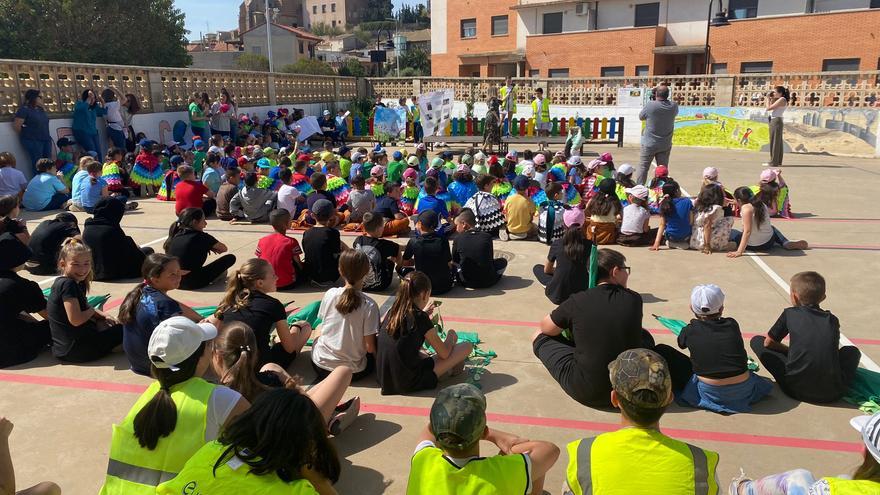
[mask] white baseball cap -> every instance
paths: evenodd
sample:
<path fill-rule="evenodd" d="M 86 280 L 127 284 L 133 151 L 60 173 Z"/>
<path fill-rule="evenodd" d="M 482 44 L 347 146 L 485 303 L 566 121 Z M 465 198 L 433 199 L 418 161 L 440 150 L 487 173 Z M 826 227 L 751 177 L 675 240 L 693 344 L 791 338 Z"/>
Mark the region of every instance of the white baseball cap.
<path fill-rule="evenodd" d="M 720 287 L 713 284 L 695 286 L 691 294 L 691 308 L 694 313 L 698 315 L 711 315 L 718 314 L 724 305 L 724 300 L 725 296 Z"/>
<path fill-rule="evenodd" d="M 649 191 L 646 186 L 640 184 L 630 188 L 626 188 L 624 193 L 630 194 L 635 197 L 644 200 L 648 199 Z"/>
<path fill-rule="evenodd" d="M 149 341 L 147 352 L 152 364 L 158 368 L 178 371 L 177 365 L 189 358 L 199 347 L 202 343 L 214 339 L 218 332 L 216 327 L 210 323 L 196 323 L 183 316 L 174 316 L 159 323 L 153 331 Z"/>
<path fill-rule="evenodd" d="M 582 164 L 582 160 L 580 156 L 576 155 L 572 155 L 572 156 L 568 158 L 567 163 L 568 165 L 575 166 L 580 165 Z"/>
<path fill-rule="evenodd" d="M 631 175 L 634 171 L 634 167 L 627 163 L 623 163 L 618 169 L 618 174 L 626 176 Z"/>
<path fill-rule="evenodd" d="M 850 423 L 853 428 L 860 432 L 866 448 L 875 459 L 880 463 L 880 413 L 876 413 L 872 416 L 864 415 L 850 419 Z"/>

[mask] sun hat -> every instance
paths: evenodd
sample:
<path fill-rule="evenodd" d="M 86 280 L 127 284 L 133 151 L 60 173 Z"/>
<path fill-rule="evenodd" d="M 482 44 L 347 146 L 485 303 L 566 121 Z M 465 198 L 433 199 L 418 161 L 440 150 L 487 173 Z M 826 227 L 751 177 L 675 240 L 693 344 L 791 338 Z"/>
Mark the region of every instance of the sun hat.
<path fill-rule="evenodd" d="M 628 176 L 633 174 L 634 170 L 634 168 L 631 164 L 624 163 L 617 170 L 620 175 Z"/>
<path fill-rule="evenodd" d="M 590 161 L 587 165 L 587 169 L 591 171 L 594 171 L 603 166 L 607 163 L 599 159 L 595 159 Z"/>
<path fill-rule="evenodd" d="M 702 178 L 709 180 L 717 180 L 719 173 L 718 169 L 714 167 L 705 167 L 702 173 Z"/>
<path fill-rule="evenodd" d="M 613 361 L 609 365 L 610 380 L 613 390 L 624 399 L 639 407 L 655 409 L 663 407 L 668 403 L 672 388 L 670 375 L 666 361 L 657 353 L 647 349 L 638 348 L 624 351 Z M 644 394 L 635 394 L 642 390 L 654 392 L 652 399 Z"/>
<path fill-rule="evenodd" d="M 624 193 L 630 194 L 635 197 L 644 200 L 648 199 L 649 192 L 648 188 L 644 185 L 638 184 L 631 188 L 626 188 Z"/>
<path fill-rule="evenodd" d="M 447 387 L 440 391 L 431 408 L 430 415 L 430 429 L 439 446 L 448 449 L 461 450 L 469 447 L 480 440 L 484 433 L 486 426 L 486 399 L 482 392 L 475 386 L 467 383 L 462 383 Z"/>
<path fill-rule="evenodd" d="M 585 213 L 583 209 L 576 207 L 564 210 L 563 217 L 565 227 L 571 227 L 577 225 L 583 225 L 585 220 Z"/>
<path fill-rule="evenodd" d="M 546 157 L 541 153 L 534 155 L 533 161 L 535 165 L 542 165 L 546 163 Z"/>
<path fill-rule="evenodd" d="M 850 419 L 850 423 L 852 427 L 861 433 L 864 444 L 869 453 L 880 463 L 880 413 L 876 413 L 872 416 L 864 415 Z"/>
<path fill-rule="evenodd" d="M 575 166 L 582 165 L 582 160 L 580 156 L 576 155 L 571 155 L 573 156 L 569 157 L 566 163 L 571 166 Z"/>
<path fill-rule="evenodd" d="M 151 363 L 157 368 L 178 371 L 177 365 L 183 362 L 195 353 L 202 343 L 214 339 L 217 335 L 217 329 L 213 324 L 205 322 L 201 323 L 196 323 L 184 316 L 174 316 L 159 323 L 153 331 L 150 337 L 147 350 Z"/>
<path fill-rule="evenodd" d="M 691 294 L 691 308 L 695 315 L 711 315 L 718 314 L 721 310 L 724 304 L 725 296 L 721 288 L 713 284 L 708 284 L 704 285 L 699 285 L 694 287 Z"/>

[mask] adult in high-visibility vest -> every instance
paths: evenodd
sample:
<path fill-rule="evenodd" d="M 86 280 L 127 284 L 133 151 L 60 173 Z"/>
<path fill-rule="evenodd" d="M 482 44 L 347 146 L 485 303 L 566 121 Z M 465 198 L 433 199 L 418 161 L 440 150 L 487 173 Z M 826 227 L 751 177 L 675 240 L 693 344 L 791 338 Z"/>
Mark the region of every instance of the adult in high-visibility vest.
<path fill-rule="evenodd" d="M 546 441 L 527 441 L 515 435 L 490 428 L 486 422 L 486 400 L 481 391 L 471 384 L 462 383 L 450 386 L 440 391 L 431 408 L 430 420 L 413 455 L 406 495 L 426 495 L 449 493 L 492 495 L 511 494 L 542 494 L 545 475 L 557 460 L 559 453 L 558 447 Z M 489 457 L 480 457 L 480 439 L 494 443 L 502 453 Z"/>
<path fill-rule="evenodd" d="M 413 122 L 413 137 L 414 143 L 421 143 L 423 138 L 424 133 L 422 125 L 420 119 L 420 108 L 418 102 L 418 96 L 412 96 L 411 99 L 412 103 L 410 110 L 412 116 Z"/>
<path fill-rule="evenodd" d="M 549 99 L 545 98 L 543 92 L 543 88 L 539 88 L 535 89 L 536 97 L 532 102 L 532 111 L 535 122 L 535 127 L 538 136 L 544 137 L 548 136 L 553 123 L 550 120 L 550 103 Z"/>
<path fill-rule="evenodd" d="M 501 120 L 505 125 L 505 136 L 511 136 L 511 120 L 517 110 L 516 101 L 517 97 L 516 86 L 511 77 L 507 76 L 504 86 L 499 89 L 500 102 Z"/>
<path fill-rule="evenodd" d="M 742 475 L 734 479 L 730 486 L 730 494 L 741 495 L 760 493 L 772 493 L 776 487 L 787 487 L 786 493 L 806 493 L 818 495 L 874 495 L 880 493 L 880 413 L 876 413 L 872 416 L 863 415 L 851 419 L 850 423 L 853 428 L 860 432 L 865 448 L 861 465 L 857 468 L 850 479 L 831 477 L 825 477 L 817 480 L 809 470 L 797 469 L 754 480 Z"/>
<path fill-rule="evenodd" d="M 218 335 L 216 327 L 210 323 L 198 324 L 182 316 L 175 316 L 160 323 L 151 334 L 147 350 L 152 365 L 151 370 L 156 380 L 138 400 L 120 424 L 114 425 L 106 478 L 100 495 L 154 495 L 159 484 L 172 478 L 181 470 L 188 459 L 205 444 L 216 439 L 220 431 L 231 419 L 245 411 L 251 405 L 239 393 L 226 387 L 209 383 L 202 378 L 211 366 L 212 352 L 206 352 L 208 342 Z"/>
<path fill-rule="evenodd" d="M 338 480 L 341 468 L 336 450 L 327 438 L 326 423 L 321 413 L 309 397 L 296 389 L 276 388 L 261 394 L 250 409 L 230 423 L 216 441 L 209 442 L 191 457 L 176 477 L 159 485 L 155 493 L 159 495 L 200 494 L 225 495 L 251 494 L 280 495 L 336 494 L 332 484 Z"/>
<path fill-rule="evenodd" d="M 591 438 L 574 441 L 567 446 L 569 461 L 563 493 L 569 495 L 593 495 L 651 493 L 670 495 L 714 495 L 719 493 L 716 470 L 718 462 L 718 454 L 668 437 L 660 431 L 659 421 L 673 397 L 670 371 L 663 357 L 649 349 L 631 349 L 621 353 L 608 367 L 612 384 L 611 401 L 613 406 L 620 409 L 623 428 Z"/>

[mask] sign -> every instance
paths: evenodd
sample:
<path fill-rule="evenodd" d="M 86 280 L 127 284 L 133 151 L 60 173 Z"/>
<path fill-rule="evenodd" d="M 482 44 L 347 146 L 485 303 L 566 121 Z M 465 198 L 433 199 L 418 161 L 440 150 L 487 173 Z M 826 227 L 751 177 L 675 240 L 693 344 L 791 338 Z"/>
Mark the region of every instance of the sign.
<path fill-rule="evenodd" d="M 446 124 L 450 121 L 454 100 L 454 89 L 445 89 L 420 95 L 419 100 L 420 119 L 425 136 L 440 136 L 445 132 Z"/>
<path fill-rule="evenodd" d="M 374 137 L 378 142 L 395 141 L 400 134 L 401 130 L 405 131 L 405 125 L 401 128 L 399 115 L 397 109 L 387 108 L 389 107 L 380 106 L 375 108 L 374 121 Z"/>
<path fill-rule="evenodd" d="M 648 91 L 646 88 L 632 87 L 622 87 L 618 89 L 616 106 L 627 107 L 633 107 L 637 108 L 643 106 Z"/>
<path fill-rule="evenodd" d="M 314 116 L 307 116 L 295 122 L 293 126 L 293 129 L 297 130 L 297 141 L 302 142 L 306 141 L 310 137 L 316 134 L 322 134 L 317 118 Z"/>

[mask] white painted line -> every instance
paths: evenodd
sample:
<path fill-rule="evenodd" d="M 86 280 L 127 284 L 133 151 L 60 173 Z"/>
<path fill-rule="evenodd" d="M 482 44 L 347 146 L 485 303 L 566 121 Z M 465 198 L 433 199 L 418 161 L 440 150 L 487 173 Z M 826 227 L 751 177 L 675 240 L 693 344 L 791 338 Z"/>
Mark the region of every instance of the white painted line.
<path fill-rule="evenodd" d="M 157 243 L 165 241 L 168 237 L 169 236 L 164 236 L 164 237 L 151 241 L 145 244 L 140 245 L 141 248 L 150 246 Z"/>
<path fill-rule="evenodd" d="M 138 246 L 142 248 L 147 247 L 160 242 L 166 240 L 168 236 L 165 236 L 160 238 Z M 59 277 L 57 275 L 52 277 L 48 278 L 38 282 L 38 285 L 42 286 L 42 285 L 50 283 Z"/>
<path fill-rule="evenodd" d="M 783 279 L 759 257 L 756 253 L 747 252 L 743 253 L 760 268 L 778 285 L 787 293 L 790 293 L 790 285 Z M 880 366 L 862 351 L 860 365 L 864 368 L 876 372 L 880 372 Z M 842 333 L 840 335 L 840 344 L 858 347 Z"/>

